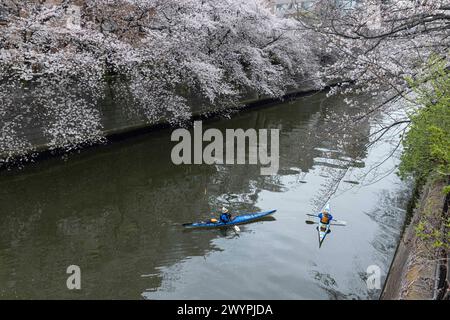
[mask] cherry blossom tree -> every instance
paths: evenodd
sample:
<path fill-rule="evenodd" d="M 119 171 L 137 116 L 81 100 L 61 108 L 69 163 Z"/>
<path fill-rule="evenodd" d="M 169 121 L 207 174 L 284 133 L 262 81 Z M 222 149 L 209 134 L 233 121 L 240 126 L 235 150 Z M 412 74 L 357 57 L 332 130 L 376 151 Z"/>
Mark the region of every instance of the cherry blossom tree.
<path fill-rule="evenodd" d="M 429 76 L 434 63 L 443 63 L 449 66 L 450 2 L 443 0 L 357 0 L 317 0 L 307 11 L 296 9 L 286 13 L 296 18 L 300 22 L 302 30 L 314 31 L 320 45 L 315 49 L 322 58 L 321 78 L 338 81 L 338 85 L 332 87 L 329 94 L 344 94 L 350 110 L 347 115 L 329 116 L 328 121 L 336 124 L 322 130 L 323 139 L 329 139 L 337 134 L 336 129 L 344 132 L 367 121 L 372 123 L 372 129 L 368 135 L 366 145 L 367 151 L 379 141 L 392 148 L 386 148 L 386 154 L 380 155 L 380 161 L 365 169 L 356 179 L 361 183 L 370 184 L 395 171 L 395 166 L 385 172 L 380 169 L 392 156 L 400 156 L 402 140 L 410 125 L 410 116 L 419 108 L 427 107 L 420 103 L 410 84 L 420 80 L 422 86 L 430 86 L 435 79 Z M 330 173 L 331 181 L 327 181 L 324 193 L 320 195 L 319 208 L 324 200 L 334 196 L 341 182 L 351 171 L 352 164 L 345 170 Z"/>
<path fill-rule="evenodd" d="M 318 77 L 319 60 L 312 50 L 314 38 L 309 30 L 300 31 L 296 20 L 279 18 L 272 14 L 263 1 L 229 0 L 217 1 L 195 0 L 102 0 L 68 1 L 59 0 L 35 1 L 5 0 L 0 7 L 0 123 L 1 131 L 0 150 L 4 161 L 30 152 L 34 146 L 21 132 L 23 128 L 36 127 L 35 131 L 44 136 L 47 147 L 71 149 L 103 140 L 101 114 L 98 107 L 107 92 L 112 92 L 116 104 L 124 104 L 144 116 L 149 123 L 164 120 L 176 125 L 190 119 L 194 108 L 206 112 L 220 107 L 225 111 L 237 106 L 248 95 L 280 97 L 288 90 L 300 86 L 305 79 L 317 79 L 311 83 L 319 88 L 322 84 Z"/>
<path fill-rule="evenodd" d="M 340 0 L 317 0 L 309 13 L 300 13 L 296 15 L 304 29 L 315 31 L 324 44 L 321 48 L 323 56 L 332 57 L 324 67 L 322 76 L 326 79 L 334 79 L 341 80 L 340 85 L 333 87 L 330 94 L 341 93 L 349 95 L 359 95 L 365 93 L 376 96 L 383 96 L 383 100 L 374 106 L 371 101 L 366 104 L 349 98 L 348 102 L 352 106 L 361 108 L 361 113 L 346 124 L 351 124 L 371 115 L 377 111 L 389 111 L 393 105 L 396 111 L 400 100 L 412 101 L 410 94 L 411 90 L 407 80 L 416 78 L 425 73 L 431 56 L 436 55 L 447 61 L 449 53 L 450 7 L 448 0 Z M 385 129 L 390 130 L 394 127 L 392 122 Z M 384 129 L 378 133 L 383 134 Z"/>

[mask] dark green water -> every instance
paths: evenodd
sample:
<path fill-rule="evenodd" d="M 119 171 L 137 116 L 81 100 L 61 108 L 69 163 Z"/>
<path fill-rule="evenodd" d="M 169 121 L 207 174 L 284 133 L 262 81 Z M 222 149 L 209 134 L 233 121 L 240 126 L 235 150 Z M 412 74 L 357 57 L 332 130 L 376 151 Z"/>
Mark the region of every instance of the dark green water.
<path fill-rule="evenodd" d="M 377 169 L 378 179 L 358 184 L 354 182 L 390 150 L 391 145 L 386 142 L 366 151 L 367 134 L 376 127 L 376 122 L 362 122 L 343 132 L 339 131 L 329 135 L 322 134 L 323 130 L 337 128 L 347 109 L 339 98 L 326 99 L 323 93 L 295 101 L 241 114 L 232 119 L 212 122 L 203 127 L 230 128 L 280 128 L 280 169 L 277 176 L 261 176 L 257 165 L 172 165 L 170 158 L 170 130 L 156 132 L 71 156 L 67 161 L 52 159 L 27 167 L 20 171 L 0 173 L 0 298 L 55 298 L 200 299 L 330 299 L 377 298 L 381 290 L 368 290 L 365 282 L 367 266 L 379 265 L 384 280 L 395 249 L 408 195 L 407 189 L 390 170 L 397 162 L 394 156 Z M 277 209 L 274 218 L 241 226 L 239 235 L 230 230 L 183 230 L 180 223 L 205 219 L 224 205 L 234 212 L 242 212 Z M 330 202 L 334 218 L 348 221 L 348 227 L 335 227 L 319 250 L 315 225 L 305 224 L 305 214 L 313 213 L 334 187 L 333 180 L 351 166 Z M 82 290 L 68 290 L 66 286 L 66 268 L 73 264 L 80 266 Z"/>

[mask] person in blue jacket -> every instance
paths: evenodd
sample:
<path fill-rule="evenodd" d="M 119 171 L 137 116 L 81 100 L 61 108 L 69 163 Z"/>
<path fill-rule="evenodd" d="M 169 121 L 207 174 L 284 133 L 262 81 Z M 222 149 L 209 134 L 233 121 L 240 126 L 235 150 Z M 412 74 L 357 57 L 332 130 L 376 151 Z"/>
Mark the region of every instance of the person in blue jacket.
<path fill-rule="evenodd" d="M 331 224 L 329 223 L 333 220 L 333 216 L 327 211 L 329 210 L 324 209 L 318 216 L 319 219 L 322 224 Z M 329 228 L 328 233 L 332 232 L 331 231 Z"/>
<path fill-rule="evenodd" d="M 227 208 L 223 207 L 221 211 L 222 211 L 221 215 L 220 216 L 220 221 L 224 223 L 230 222 L 232 220 L 232 216 Z"/>

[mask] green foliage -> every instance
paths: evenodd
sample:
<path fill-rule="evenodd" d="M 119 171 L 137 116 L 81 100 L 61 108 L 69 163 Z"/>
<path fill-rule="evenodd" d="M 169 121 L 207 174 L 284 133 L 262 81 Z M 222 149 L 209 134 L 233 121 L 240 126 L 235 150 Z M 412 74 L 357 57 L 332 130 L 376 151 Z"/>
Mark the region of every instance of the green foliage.
<path fill-rule="evenodd" d="M 444 186 L 443 193 L 446 195 L 450 193 L 450 185 L 449 185 L 445 187 Z"/>
<path fill-rule="evenodd" d="M 440 177 L 446 177 L 450 175 L 450 79 L 446 60 L 438 57 L 433 57 L 428 64 L 424 75 L 415 80 L 408 79 L 409 84 L 413 89 L 417 96 L 416 100 L 420 107 L 416 109 L 414 113 L 410 114 L 410 129 L 406 135 L 403 144 L 404 148 L 399 169 L 399 173 L 402 178 L 410 176 L 414 177 L 418 181 L 425 181 L 427 177 L 436 175 Z M 450 191 L 447 187 L 446 192 Z"/>
<path fill-rule="evenodd" d="M 444 233 L 439 229 L 435 228 L 426 217 L 422 217 L 422 218 L 415 228 L 415 231 L 418 238 L 431 244 L 431 248 L 443 248 L 447 250 L 450 249 L 450 241 L 449 243 L 450 236 L 450 232 L 448 231 Z M 448 227 L 450 227 L 450 219 L 446 219 L 448 220 L 443 223 L 445 229 L 449 230 Z"/>
<path fill-rule="evenodd" d="M 406 79 L 416 95 L 416 103 L 420 106 L 410 116 L 410 128 L 403 141 L 404 148 L 399 169 L 399 174 L 402 178 L 413 177 L 419 186 L 430 177 L 435 177 L 448 181 L 450 174 L 450 80 L 447 60 L 436 56 L 431 58 L 424 70 L 427 70 L 417 79 Z M 450 229 L 450 219 L 445 217 L 441 224 L 433 223 L 433 215 L 424 214 L 421 218 L 415 229 L 417 237 L 428 243 L 434 248 L 440 248 L 449 249 Z M 443 190 L 444 194 L 450 193 L 450 186 L 446 186 Z M 444 224 L 443 230 L 439 227 Z"/>

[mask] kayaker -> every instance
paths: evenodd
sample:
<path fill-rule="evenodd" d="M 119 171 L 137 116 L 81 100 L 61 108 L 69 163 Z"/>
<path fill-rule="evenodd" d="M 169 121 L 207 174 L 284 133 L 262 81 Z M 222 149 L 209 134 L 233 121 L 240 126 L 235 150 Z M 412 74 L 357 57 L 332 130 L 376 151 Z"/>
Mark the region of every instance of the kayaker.
<path fill-rule="evenodd" d="M 222 223 L 226 223 L 230 221 L 231 221 L 232 217 L 232 215 L 230 214 L 228 209 L 224 207 L 222 207 L 222 212 L 220 216 L 220 221 L 224 222 Z"/>
<path fill-rule="evenodd" d="M 333 217 L 325 208 L 318 216 L 322 224 L 330 224 L 331 220 L 332 222 Z M 327 233 L 329 233 L 331 232 L 331 228 L 330 230 L 329 228 Z"/>
<path fill-rule="evenodd" d="M 325 224 L 329 224 L 333 217 L 327 210 L 323 210 L 318 216 L 321 222 L 321 223 Z"/>

